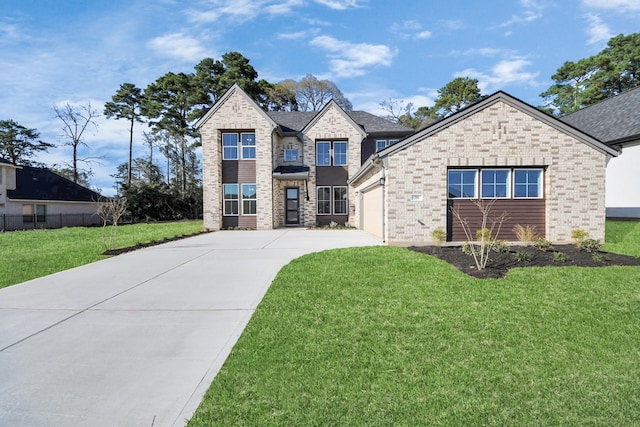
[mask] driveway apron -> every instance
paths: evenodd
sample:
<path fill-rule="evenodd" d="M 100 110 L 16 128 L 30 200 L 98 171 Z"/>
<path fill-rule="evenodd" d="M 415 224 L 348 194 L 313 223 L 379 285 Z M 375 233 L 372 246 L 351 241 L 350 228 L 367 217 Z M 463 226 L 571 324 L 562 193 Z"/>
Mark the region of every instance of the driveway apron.
<path fill-rule="evenodd" d="M 362 231 L 280 229 L 265 231 L 227 231 L 207 234 L 140 250 L 34 280 L 0 290 L 0 426 L 183 426 L 193 413 L 279 270 L 291 260 L 304 254 L 334 248 L 376 245 L 378 241 Z"/>

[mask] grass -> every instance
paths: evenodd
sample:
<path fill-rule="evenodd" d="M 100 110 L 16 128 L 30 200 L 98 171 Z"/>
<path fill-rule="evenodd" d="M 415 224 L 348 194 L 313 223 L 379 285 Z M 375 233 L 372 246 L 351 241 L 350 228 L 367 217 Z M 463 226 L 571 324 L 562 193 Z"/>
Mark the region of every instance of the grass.
<path fill-rule="evenodd" d="M 503 280 L 476 280 L 433 257 L 394 247 L 373 247 L 327 251 L 298 258 L 281 270 L 188 426 L 273 425 L 400 425 L 557 425 L 622 426 L 639 425 L 640 415 L 640 267 L 579 268 L 561 267 L 515 269 Z M 634 254 L 638 251 L 638 224 L 611 222 L 606 231 L 613 234 L 605 249 Z"/>
<path fill-rule="evenodd" d="M 640 221 L 607 220 L 606 225 L 606 242 L 603 248 L 606 251 L 631 255 L 638 257 L 640 257 Z"/>
<path fill-rule="evenodd" d="M 106 257 L 101 255 L 105 248 L 102 241 L 102 228 L 98 227 L 91 228 L 76 227 L 51 230 L 35 230 L 0 233 L 0 288 L 5 287 L 25 281 L 99 260 Z M 197 233 L 203 230 L 202 221 L 186 221 L 182 222 L 124 225 L 118 227 L 117 241 L 119 248 L 131 246 L 141 243 L 147 243 L 177 236 Z"/>

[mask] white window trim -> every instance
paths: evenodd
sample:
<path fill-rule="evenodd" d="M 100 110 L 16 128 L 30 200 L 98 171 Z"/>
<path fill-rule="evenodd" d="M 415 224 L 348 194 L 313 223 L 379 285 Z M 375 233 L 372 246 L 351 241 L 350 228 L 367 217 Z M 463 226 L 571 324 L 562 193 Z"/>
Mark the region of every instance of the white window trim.
<path fill-rule="evenodd" d="M 333 159 L 332 156 L 332 141 L 328 140 L 319 140 L 317 141 L 316 142 L 316 150 L 315 163 L 317 167 L 323 167 L 332 166 Z M 321 144 L 328 144 L 329 146 L 329 160 L 328 164 L 319 164 L 318 159 L 318 153 L 319 155 L 318 146 Z"/>
<path fill-rule="evenodd" d="M 545 194 L 544 189 L 544 168 L 513 168 L 512 171 L 513 191 L 512 198 L 520 200 L 525 199 L 543 199 Z M 539 195 L 535 197 L 526 196 L 524 197 L 515 197 L 515 179 L 516 171 L 540 171 Z"/>
<path fill-rule="evenodd" d="M 239 159 L 240 157 L 244 160 L 256 160 L 257 156 L 257 150 L 256 137 L 255 132 L 242 132 L 240 133 L 239 134 L 239 142 L 238 146 L 239 152 Z M 244 157 L 244 152 L 243 148 L 246 147 L 253 147 L 256 153 L 255 157 L 251 157 L 247 158 Z M 253 135 L 253 145 L 248 145 L 246 146 L 242 144 L 242 136 L 245 135 Z"/>
<path fill-rule="evenodd" d="M 239 208 L 239 213 L 240 211 L 242 212 L 242 216 L 257 216 L 257 185 L 254 183 L 244 183 L 240 184 L 240 186 L 241 191 L 239 195 L 240 197 L 242 209 L 240 210 Z M 243 187 L 246 185 L 252 185 L 256 186 L 256 193 L 255 198 L 248 198 L 245 200 L 253 201 L 255 204 L 256 210 L 255 208 L 256 212 L 255 214 L 247 213 L 244 212 L 244 200 L 245 202 Z"/>
<path fill-rule="evenodd" d="M 332 148 L 332 152 L 331 161 L 333 166 L 348 166 L 349 162 L 349 160 L 348 141 L 340 140 L 335 140 L 337 141 L 332 141 L 331 148 Z M 337 144 L 344 144 L 345 148 L 345 163 L 337 164 L 336 165 L 335 158 L 335 145 Z"/>
<path fill-rule="evenodd" d="M 317 186 L 316 189 L 316 215 L 327 216 L 332 215 L 332 210 L 333 212 L 332 205 L 333 199 L 332 190 L 333 186 Z M 318 198 L 318 190 L 323 189 L 328 187 L 329 191 L 329 212 L 327 213 L 320 213 L 318 210 L 318 204 L 320 201 Z"/>
<path fill-rule="evenodd" d="M 238 183 L 223 183 L 222 196 L 224 197 L 222 198 L 223 216 L 233 217 L 238 216 L 239 216 L 240 210 L 240 206 L 241 196 L 239 192 L 240 188 Z M 224 187 L 228 185 L 235 185 L 238 192 L 237 195 L 238 195 L 237 199 L 226 199 L 225 196 L 225 192 Z M 238 204 L 238 212 L 237 214 L 231 213 L 227 213 L 226 210 L 226 202 L 227 200 L 232 201 L 236 201 Z"/>
<path fill-rule="evenodd" d="M 513 169 L 509 168 L 480 168 L 477 176 L 479 181 L 478 186 L 478 193 L 481 199 L 511 199 L 513 195 L 512 191 Z M 482 194 L 483 186 L 482 173 L 485 171 L 506 171 L 508 174 L 507 179 L 506 197 L 484 197 Z"/>
<path fill-rule="evenodd" d="M 447 198 L 451 200 L 471 200 L 478 199 L 479 189 L 480 173 L 479 169 L 447 169 Z M 458 172 L 475 172 L 474 195 L 473 197 L 449 197 L 449 172 L 453 171 Z"/>
<path fill-rule="evenodd" d="M 223 132 L 221 137 L 222 153 L 222 159 L 225 160 L 239 160 L 240 153 L 239 150 L 240 141 L 238 140 L 236 144 L 236 158 L 227 158 L 225 154 L 224 136 L 227 135 L 235 135 L 239 137 L 239 133 L 229 132 Z"/>
<path fill-rule="evenodd" d="M 333 186 L 332 189 L 331 196 L 333 200 L 332 201 L 331 208 L 332 206 L 333 215 L 348 215 L 349 209 L 349 191 L 348 186 Z M 336 201 L 335 198 L 335 189 L 338 189 L 336 188 L 341 188 L 345 189 L 346 194 L 345 207 L 345 212 L 343 213 L 337 213 L 335 210 L 335 205 Z"/>
<path fill-rule="evenodd" d="M 284 152 L 284 161 L 287 162 L 298 162 L 300 158 L 299 153 L 299 149 L 285 149 Z M 296 154 L 296 158 L 293 160 L 288 160 L 287 157 L 287 152 L 295 152 Z"/>

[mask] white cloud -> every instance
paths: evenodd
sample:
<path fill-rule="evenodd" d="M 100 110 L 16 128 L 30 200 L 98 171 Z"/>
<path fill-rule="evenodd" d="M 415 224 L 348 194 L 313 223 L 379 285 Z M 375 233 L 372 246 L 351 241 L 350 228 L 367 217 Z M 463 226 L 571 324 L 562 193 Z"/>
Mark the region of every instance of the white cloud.
<path fill-rule="evenodd" d="M 439 21 L 440 24 L 441 25 L 450 30 L 459 30 L 465 27 L 465 25 L 463 21 L 459 20 L 443 20 Z"/>
<path fill-rule="evenodd" d="M 352 43 L 345 41 L 338 40 L 329 36 L 318 36 L 311 41 L 311 45 L 322 49 L 329 52 L 331 72 L 337 77 L 355 77 L 363 75 L 367 73 L 366 68 L 378 66 L 389 66 L 395 54 L 387 45 L 376 45 L 364 43 Z"/>
<path fill-rule="evenodd" d="M 586 32 L 589 37 L 587 41 L 589 45 L 598 43 L 604 41 L 608 41 L 614 35 L 606 24 L 602 20 L 598 15 L 590 14 L 586 18 L 588 23 L 588 27 L 586 28 Z"/>
<path fill-rule="evenodd" d="M 198 9 L 192 9 L 185 11 L 191 22 L 206 23 L 215 22 L 223 18 L 229 20 L 237 22 L 242 22 L 251 20 L 262 14 L 273 15 L 280 15 L 290 13 L 295 7 L 304 6 L 304 0 L 208 0 L 205 5 Z"/>
<path fill-rule="evenodd" d="M 502 28 L 514 25 L 521 24 L 526 24 L 542 18 L 544 6 L 539 2 L 535 0 L 521 0 L 520 2 L 521 6 L 525 9 L 522 14 L 513 14 L 510 19 L 492 28 Z"/>
<path fill-rule="evenodd" d="M 398 23 L 393 23 L 390 28 L 390 31 L 395 34 L 397 34 L 403 38 L 408 39 L 416 39 L 420 40 L 430 38 L 433 32 L 423 29 L 422 24 L 415 20 L 409 20 Z"/>
<path fill-rule="evenodd" d="M 313 29 L 309 30 L 295 32 L 285 33 L 278 33 L 277 36 L 278 39 L 287 40 L 299 40 L 316 34 L 320 31 L 317 29 Z"/>
<path fill-rule="evenodd" d="M 354 8 L 362 7 L 361 0 L 315 0 L 315 2 L 321 4 L 330 8 L 334 10 L 344 10 Z"/>
<path fill-rule="evenodd" d="M 207 56 L 216 56 L 208 54 L 206 49 L 202 46 L 199 40 L 182 33 L 174 33 L 154 38 L 148 42 L 148 46 L 160 54 L 167 56 L 172 57 L 191 62 L 198 61 Z"/>
<path fill-rule="evenodd" d="M 640 0 L 583 0 L 583 4 L 588 7 L 604 9 L 613 9 L 617 11 L 622 12 L 630 10 L 640 10 Z"/>
<path fill-rule="evenodd" d="M 529 72 L 524 70 L 531 62 L 521 58 L 515 58 L 508 60 L 502 60 L 492 67 L 489 73 L 479 71 L 471 68 L 455 73 L 454 77 L 468 77 L 477 79 L 479 88 L 485 93 L 503 89 L 506 85 L 517 84 L 537 85 L 535 81 L 539 73 Z"/>
<path fill-rule="evenodd" d="M 486 48 L 474 48 L 463 50 L 453 50 L 449 53 L 454 56 L 495 56 L 507 53 L 504 49 L 494 48 L 484 47 Z"/>

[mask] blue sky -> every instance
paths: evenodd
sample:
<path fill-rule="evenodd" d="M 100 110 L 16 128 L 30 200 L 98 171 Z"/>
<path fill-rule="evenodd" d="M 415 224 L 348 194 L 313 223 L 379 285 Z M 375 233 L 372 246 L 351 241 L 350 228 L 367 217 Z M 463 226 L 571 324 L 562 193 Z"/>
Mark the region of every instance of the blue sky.
<path fill-rule="evenodd" d="M 395 99 L 420 105 L 432 105 L 439 89 L 458 75 L 477 78 L 485 95 L 501 89 L 535 106 L 543 103 L 538 95 L 551 85 L 551 75 L 567 60 L 574 61 L 600 52 L 611 36 L 640 32 L 640 0 L 459 0 L 455 2 L 420 0 L 197 0 L 188 2 L 168 0 L 120 0 L 100 1 L 0 0 L 0 119 L 12 119 L 29 128 L 36 128 L 44 141 L 62 145 L 60 121 L 54 117 L 53 105 L 85 105 L 89 101 L 99 112 L 123 82 L 131 82 L 142 88 L 167 72 L 192 72 L 194 65 L 207 56 L 218 60 L 224 52 L 238 51 L 248 58 L 261 77 L 273 83 L 288 78 L 299 79 L 308 73 L 334 81 L 356 108 L 383 115 L 378 106 L 382 100 Z M 127 123 L 100 117 L 97 130 L 87 133 L 80 157 L 101 158 L 90 166 L 95 174 L 91 182 L 106 194 L 114 194 L 112 175 L 117 165 L 126 161 L 128 154 Z M 68 147 L 60 146 L 42 157 L 42 162 L 63 164 L 72 160 Z M 137 156 L 143 151 L 139 137 L 136 143 Z"/>

